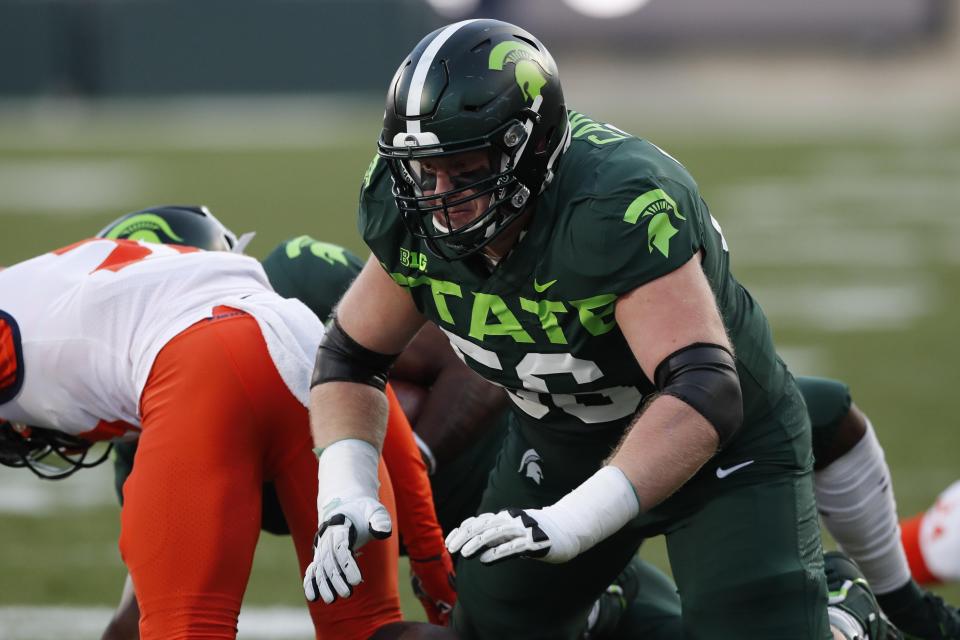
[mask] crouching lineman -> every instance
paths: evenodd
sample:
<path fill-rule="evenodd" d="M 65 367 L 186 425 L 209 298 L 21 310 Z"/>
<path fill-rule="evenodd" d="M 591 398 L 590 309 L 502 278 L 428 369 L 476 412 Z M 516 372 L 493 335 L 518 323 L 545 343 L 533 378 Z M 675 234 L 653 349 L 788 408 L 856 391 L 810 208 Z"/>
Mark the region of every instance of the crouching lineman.
<path fill-rule="evenodd" d="M 120 549 L 135 586 L 141 609 L 140 634 L 145 639 L 234 638 L 242 595 L 248 578 L 261 519 L 261 491 L 264 480 L 273 480 L 302 568 L 310 561 L 316 517 L 316 460 L 312 452 L 305 405 L 312 357 L 324 327 L 306 305 L 274 294 L 258 262 L 242 255 L 124 240 L 89 239 L 12 266 L 0 273 L 0 410 L 5 460 L 14 448 L 27 465 L 37 450 L 82 451 L 88 442 L 124 436 L 139 437 L 138 461 L 124 489 Z M 368 580 L 353 596 L 365 604 L 349 603 L 350 619 L 337 619 L 322 605 L 310 606 L 318 636 L 362 638 L 378 632 L 386 637 L 404 632 L 396 586 L 397 543 L 389 539 L 371 542 L 361 561 Z M 393 493 L 378 454 L 364 486 L 381 500 L 371 514 L 376 537 L 385 538 L 391 531 L 391 518 L 385 506 L 393 503 Z"/>
<path fill-rule="evenodd" d="M 455 597 L 452 561 L 443 544 L 443 536 L 436 519 L 426 470 L 408 424 L 400 411 L 392 409 L 383 452 L 396 502 L 396 517 L 402 540 L 410 556 L 414 583 L 429 620 L 435 624 L 446 625 Z M 279 245 L 263 263 L 264 271 L 276 291 L 285 297 L 298 298 L 324 321 L 363 264 L 360 259 L 342 247 L 301 236 Z M 185 245 L 212 251 L 236 251 L 237 237 L 203 206 L 164 205 L 126 214 L 107 225 L 97 236 L 115 239 L 136 239 L 156 243 Z M 138 636 L 139 609 L 129 576 L 119 605 L 103 636 L 103 640 L 135 640 Z M 287 536 L 290 532 L 273 483 L 265 482 L 262 494 L 261 529 L 274 534 Z M 122 488 L 132 470 L 138 443 L 131 441 L 114 444 L 115 484 L 118 496 L 123 504 Z M 323 610 L 327 626 L 335 618 L 351 619 L 353 607 L 339 602 Z"/>
<path fill-rule="evenodd" d="M 474 370 L 511 391 L 514 418 L 481 504 L 482 516 L 468 520 L 447 538 L 449 550 L 463 554 L 454 627 L 466 637 L 577 638 L 595 598 L 629 561 L 643 537 L 664 532 L 683 601 L 682 625 L 688 637 L 829 638 L 826 584 L 813 496 L 809 425 L 799 392 L 775 353 L 763 313 L 730 275 L 726 243 L 685 170 L 652 145 L 566 109 L 555 64 L 539 40 L 520 28 L 493 20 L 468 20 L 439 29 L 422 40 L 399 68 L 389 90 L 378 159 L 371 163 L 361 193 L 360 226 L 374 255 L 345 296 L 319 351 L 311 400 L 311 427 L 322 454 L 319 475 L 348 478 L 337 493 L 320 488 L 319 504 L 326 505 L 317 552 L 304 580 L 308 597 L 322 579 L 348 580 L 355 567 L 350 550 L 371 537 L 377 500 L 364 476 L 369 474 L 385 422 L 383 380 L 389 365 L 427 318 L 441 327 Z M 544 471 L 525 480 L 512 461 L 532 450 Z M 863 625 L 879 617 L 870 610 L 847 622 Z M 853 570 L 839 570 L 854 584 L 860 584 Z M 547 562 L 515 562 L 519 555 Z"/>

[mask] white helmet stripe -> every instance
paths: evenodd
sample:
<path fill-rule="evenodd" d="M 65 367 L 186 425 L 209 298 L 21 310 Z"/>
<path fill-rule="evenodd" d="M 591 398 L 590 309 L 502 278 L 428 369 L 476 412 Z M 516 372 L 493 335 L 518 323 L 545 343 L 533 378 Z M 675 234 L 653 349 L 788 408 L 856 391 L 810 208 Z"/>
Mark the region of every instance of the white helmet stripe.
<path fill-rule="evenodd" d="M 444 43 L 461 28 L 477 20 L 471 19 L 452 24 L 439 33 L 426 48 L 418 61 L 411 80 L 406 102 L 406 116 L 413 116 L 420 115 L 420 107 L 423 89 L 428 72 L 437 54 Z M 407 120 L 407 133 L 420 133 L 420 122 L 416 120 Z"/>

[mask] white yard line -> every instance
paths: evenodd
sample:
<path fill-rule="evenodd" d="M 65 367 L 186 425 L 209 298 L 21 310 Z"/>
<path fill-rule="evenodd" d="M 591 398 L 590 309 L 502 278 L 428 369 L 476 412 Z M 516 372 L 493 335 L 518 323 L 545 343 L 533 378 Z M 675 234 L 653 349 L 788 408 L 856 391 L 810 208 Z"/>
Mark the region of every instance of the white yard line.
<path fill-rule="evenodd" d="M 917 320 L 935 312 L 933 291 L 930 285 L 922 280 L 903 284 L 837 285 L 808 284 L 776 286 L 749 286 L 751 291 L 775 326 L 818 330 L 828 332 L 860 332 L 874 330 L 896 330 L 910 327 Z"/>
<path fill-rule="evenodd" d="M 91 211 L 119 210 L 128 202 L 137 200 L 147 189 L 150 182 L 148 169 L 143 162 L 112 160 L 106 161 L 88 160 L 48 159 L 25 161 L 0 160 L 0 210 L 22 210 L 49 215 L 87 214 Z"/>
<path fill-rule="evenodd" d="M 56 513 L 74 510 L 86 510 L 92 507 L 118 504 L 113 484 L 113 465 L 108 461 L 97 467 L 83 470 L 64 481 L 41 480 L 25 469 L 12 469 L 0 466 L 0 516 L 7 514 L 28 515 L 41 517 Z"/>
<path fill-rule="evenodd" d="M 1 606 L 0 611 L 0 637 L 4 640 L 60 640 L 64 638 L 75 640 L 97 640 L 112 615 L 113 609 L 108 607 Z M 305 607 L 246 607 L 241 611 L 238 627 L 238 640 L 308 640 L 313 637 L 313 627 Z"/>
<path fill-rule="evenodd" d="M 0 101 L 0 151 L 75 150 L 94 150 L 98 151 L 185 150 L 220 151 L 314 149 L 353 144 L 360 138 L 373 145 L 381 124 L 382 98 L 333 96 L 263 98 L 259 97 L 213 98 L 202 97 L 88 101 L 42 100 Z"/>
<path fill-rule="evenodd" d="M 810 346 L 781 345 L 777 344 L 777 353 L 787 365 L 793 375 L 812 375 L 821 376 L 830 374 L 833 365 L 831 356 L 822 347 Z"/>

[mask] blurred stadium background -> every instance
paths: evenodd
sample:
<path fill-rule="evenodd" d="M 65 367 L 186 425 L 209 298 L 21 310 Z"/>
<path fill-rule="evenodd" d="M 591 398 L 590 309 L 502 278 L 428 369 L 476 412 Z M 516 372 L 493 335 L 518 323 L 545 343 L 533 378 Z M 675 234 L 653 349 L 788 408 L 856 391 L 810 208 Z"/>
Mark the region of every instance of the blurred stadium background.
<path fill-rule="evenodd" d="M 262 257 L 280 240 L 305 233 L 364 252 L 354 224 L 357 190 L 379 131 L 383 94 L 397 64 L 420 37 L 441 24 L 465 17 L 500 17 L 530 29 L 555 53 L 570 106 L 658 143 L 690 168 L 730 242 L 736 274 L 759 298 L 771 318 L 783 355 L 795 372 L 837 377 L 850 383 L 856 400 L 872 417 L 892 467 L 901 515 L 924 509 L 960 472 L 960 432 L 953 404 L 960 381 L 960 211 L 960 13 L 952 0 L 806 0 L 524 0 L 204 0 L 0 0 L 0 263 L 9 264 L 89 235 L 120 213 L 159 203 L 205 203 L 236 231 L 258 231 L 249 253 Z M 123 572 L 116 546 L 119 516 L 107 466 L 57 484 L 43 483 L 24 472 L 0 471 L 0 639 L 95 638 L 120 594 Z M 241 639 L 309 637 L 290 541 L 265 535 L 260 545 L 241 623 Z M 663 566 L 662 544 L 654 540 L 643 553 Z M 938 588 L 954 604 L 960 603 L 960 586 Z M 406 611 L 422 619 L 418 604 L 408 597 Z"/>

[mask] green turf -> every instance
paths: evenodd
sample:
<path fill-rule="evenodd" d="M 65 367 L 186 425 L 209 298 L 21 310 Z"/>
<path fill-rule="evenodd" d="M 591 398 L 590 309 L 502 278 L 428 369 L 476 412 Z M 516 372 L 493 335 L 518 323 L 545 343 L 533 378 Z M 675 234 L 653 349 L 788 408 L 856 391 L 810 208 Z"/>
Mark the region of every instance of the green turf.
<path fill-rule="evenodd" d="M 943 487 L 960 476 L 960 436 L 954 408 L 960 353 L 956 319 L 960 313 L 960 223 L 956 208 L 960 193 L 955 177 L 960 166 L 960 132 L 952 130 L 919 139 L 902 136 L 798 140 L 786 130 L 783 139 L 750 140 L 713 131 L 701 138 L 691 134 L 652 137 L 690 168 L 731 246 L 735 271 L 769 311 L 779 345 L 798 372 L 838 377 L 851 384 L 856 402 L 872 417 L 892 469 L 901 513 L 910 514 L 925 508 Z M 258 231 L 250 253 L 262 257 L 281 239 L 306 233 L 363 252 L 354 221 L 358 183 L 371 156 L 378 122 L 352 122 L 356 135 L 325 146 L 295 145 L 264 150 L 176 150 L 140 130 L 134 150 L 104 150 L 94 141 L 84 146 L 65 133 L 62 148 L 47 140 L 42 149 L 0 142 L 0 176 L 15 167 L 110 165 L 134 169 L 138 188 L 110 201 L 110 206 L 55 209 L 0 197 L 0 263 L 8 264 L 87 236 L 118 214 L 151 204 L 203 202 L 236 231 Z M 105 506 L 41 518 L 0 514 L 0 590 L 4 604 L 112 604 L 118 596 L 123 574 L 116 551 L 118 509 Z M 263 536 L 246 601 L 250 603 L 298 603 L 299 587 L 289 540 Z M 70 188 L 60 182 L 39 182 L 28 187 L 70 199 Z M 665 564 L 663 545 L 654 540 L 645 552 L 659 565 Z M 960 585 L 939 588 L 950 601 L 960 604 Z M 416 617 L 421 611 L 407 593 L 406 610 Z M 638 123 L 617 122 L 622 128 L 641 133 Z M 14 130 L 17 122 L 0 122 L 0 132 Z"/>

